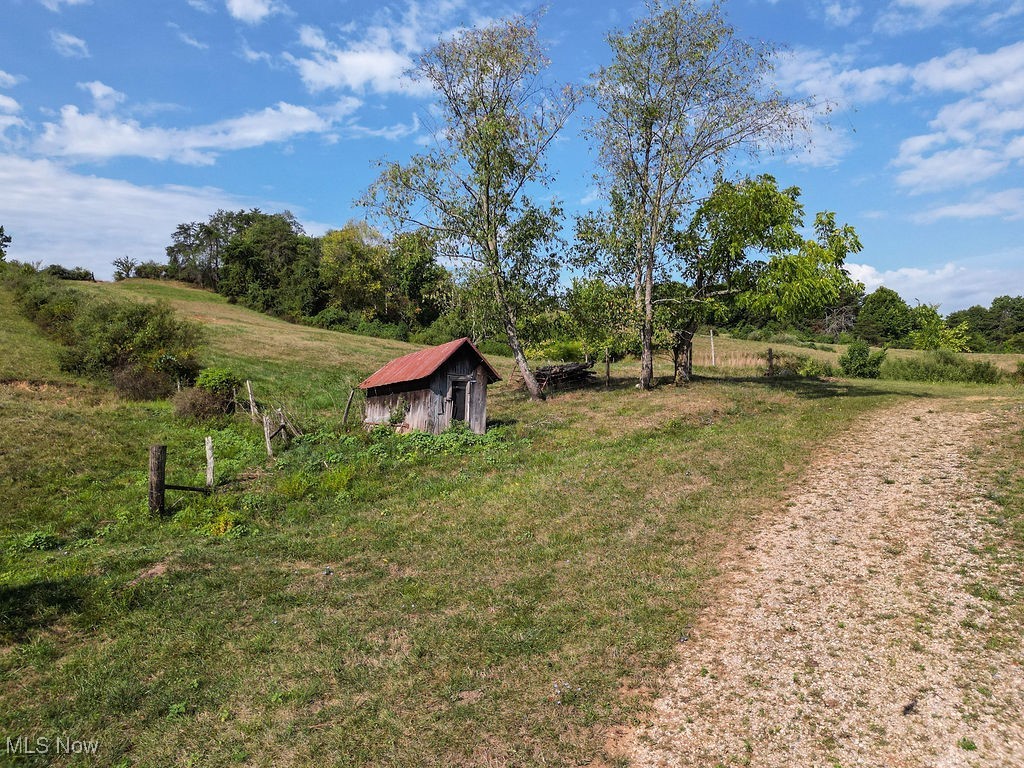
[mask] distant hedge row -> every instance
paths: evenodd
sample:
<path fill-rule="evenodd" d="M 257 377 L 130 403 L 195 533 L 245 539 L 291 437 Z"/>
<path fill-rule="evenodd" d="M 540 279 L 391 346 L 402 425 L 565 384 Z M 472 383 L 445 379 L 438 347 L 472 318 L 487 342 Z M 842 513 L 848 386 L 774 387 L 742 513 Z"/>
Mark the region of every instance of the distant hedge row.
<path fill-rule="evenodd" d="M 3 265 L 2 277 L 5 284 L 14 294 L 22 313 L 64 346 L 59 353 L 59 367 L 68 372 L 108 380 L 124 395 L 137 399 L 147 399 L 169 395 L 178 383 L 191 383 L 201 368 L 197 355 L 203 337 L 199 325 L 177 318 L 167 303 L 154 304 L 97 297 L 61 283 L 51 275 L 27 265 L 13 263 Z"/>

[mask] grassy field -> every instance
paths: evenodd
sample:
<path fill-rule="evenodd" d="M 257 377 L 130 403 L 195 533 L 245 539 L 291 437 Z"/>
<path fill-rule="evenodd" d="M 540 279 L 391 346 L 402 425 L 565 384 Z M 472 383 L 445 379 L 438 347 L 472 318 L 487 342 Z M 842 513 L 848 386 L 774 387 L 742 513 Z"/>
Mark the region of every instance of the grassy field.
<path fill-rule="evenodd" d="M 0 293 L 5 352 L 0 389 L 0 694 L 0 734 L 98 740 L 97 756 L 76 761 L 104 766 L 341 765 L 581 765 L 601 756 L 608 727 L 639 717 L 703 601 L 723 543 L 780 503 L 782 492 L 819 447 L 861 413 L 906 397 L 1014 394 L 1014 389 L 775 379 L 709 368 L 695 385 L 641 393 L 632 388 L 635 364 L 616 364 L 613 387 L 561 395 L 537 405 L 499 383 L 489 399 L 492 430 L 482 439 L 405 440 L 342 430 L 339 415 L 351 386 L 410 345 L 287 325 L 186 287 L 132 280 L 88 289 L 164 299 L 208 328 L 207 362 L 228 366 L 255 382 L 260 398 L 284 403 L 311 433 L 269 465 L 262 459 L 262 435 L 243 418 L 202 425 L 175 421 L 168 403 L 131 403 L 58 372 L 53 346 L 13 313 L 8 296 Z M 158 521 L 146 511 L 146 451 L 151 442 L 169 445 L 169 482 L 198 483 L 206 434 L 214 435 L 221 479 L 235 481 L 210 498 L 170 493 L 172 515 Z M 1024 490 L 1015 474 L 999 481 L 1009 510 Z M 4 757 L 12 765 L 50 764 L 54 755 Z M 769 346 L 735 341 L 736 355 Z M 512 362 L 495 359 L 504 376 Z M 1003 448 L 1019 456 L 1019 440 Z"/>

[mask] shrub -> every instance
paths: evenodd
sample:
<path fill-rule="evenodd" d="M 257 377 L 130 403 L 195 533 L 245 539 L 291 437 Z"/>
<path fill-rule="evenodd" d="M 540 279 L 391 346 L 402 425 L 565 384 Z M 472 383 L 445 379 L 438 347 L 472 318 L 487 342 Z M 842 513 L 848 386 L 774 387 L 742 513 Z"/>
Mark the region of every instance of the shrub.
<path fill-rule="evenodd" d="M 85 281 L 95 282 L 94 273 L 82 267 L 67 268 L 60 265 L 51 265 L 42 270 L 44 273 L 60 280 Z"/>
<path fill-rule="evenodd" d="M 868 344 L 861 339 L 850 344 L 846 353 L 838 359 L 840 370 L 844 376 L 859 378 L 878 378 L 880 374 L 880 369 L 886 357 L 886 350 L 871 352 Z"/>
<path fill-rule="evenodd" d="M 173 398 L 174 414 L 179 419 L 203 421 L 225 415 L 225 406 L 222 398 L 207 390 L 193 387 L 188 387 L 175 394 Z"/>
<path fill-rule="evenodd" d="M 108 375 L 114 371 L 131 368 L 137 371 L 163 372 L 173 379 L 192 381 L 199 368 L 196 352 L 200 339 L 200 329 L 191 322 L 179 320 L 168 304 L 147 304 L 106 300 L 83 302 L 72 323 L 70 345 L 59 356 L 62 368 L 71 372 L 94 376 Z"/>
<path fill-rule="evenodd" d="M 798 376 L 811 378 L 830 377 L 836 375 L 832 365 L 828 362 L 809 357 L 801 357 L 796 372 Z"/>
<path fill-rule="evenodd" d="M 982 361 L 972 361 L 963 356 L 947 350 L 936 350 L 912 357 L 888 360 L 882 367 L 880 376 L 884 379 L 918 381 L 994 384 L 999 382 L 1003 375 L 999 368 L 991 363 Z"/>
<path fill-rule="evenodd" d="M 581 345 L 578 341 L 554 339 L 529 348 L 526 355 L 531 358 L 557 361 L 562 362 L 578 362 L 586 359 Z"/>
<path fill-rule="evenodd" d="M 116 391 L 125 398 L 139 401 L 157 399 L 167 397 L 174 389 L 174 380 L 166 372 L 127 367 L 113 371 L 112 382 Z"/>
<path fill-rule="evenodd" d="M 196 378 L 195 387 L 211 394 L 222 402 L 222 411 L 227 413 L 231 412 L 236 392 L 242 385 L 242 379 L 232 371 L 224 368 L 207 368 L 202 370 Z"/>
<path fill-rule="evenodd" d="M 169 275 L 168 265 L 159 263 L 151 260 L 139 264 L 134 267 L 133 272 L 134 277 L 138 278 L 159 279 L 166 279 Z"/>

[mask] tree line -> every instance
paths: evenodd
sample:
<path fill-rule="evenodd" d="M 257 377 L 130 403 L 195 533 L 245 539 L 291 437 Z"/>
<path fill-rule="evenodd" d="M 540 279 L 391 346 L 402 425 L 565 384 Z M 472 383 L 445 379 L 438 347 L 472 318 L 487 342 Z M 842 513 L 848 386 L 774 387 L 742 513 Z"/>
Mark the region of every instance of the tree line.
<path fill-rule="evenodd" d="M 798 144 L 817 105 L 781 95 L 772 78 L 776 49 L 741 39 L 716 3 L 646 0 L 646 12 L 627 29 L 609 32 L 610 61 L 581 86 L 547 81 L 548 60 L 538 34 L 539 14 L 511 17 L 447 36 L 416 60 L 410 75 L 437 95 L 432 147 L 404 163 L 381 162 L 378 177 L 359 202 L 373 223 L 354 222 L 319 237 L 309 236 L 290 212 L 216 211 L 207 221 L 179 224 L 163 264 L 117 260 L 117 276 L 173 277 L 203 286 L 255 309 L 301 322 L 433 344 L 464 334 L 483 344 L 496 343 L 515 359 L 531 396 L 541 397 L 528 359 L 541 348 L 577 346 L 586 356 L 636 353 L 640 388 L 654 386 L 654 351 L 670 350 L 678 380 L 691 374 L 693 337 L 703 323 L 740 328 L 773 324 L 802 327 L 833 338 L 849 333 L 875 343 L 966 350 L 986 332 L 1012 338 L 1009 323 L 972 314 L 950 326 L 931 305 L 911 309 L 880 290 L 867 297 L 844 269 L 845 259 L 863 248 L 854 229 L 828 210 L 813 214 L 811 236 L 804 236 L 805 214 L 797 187 L 782 187 L 772 176 L 730 177 L 733 160 Z M 591 104 L 583 132 L 596 151 L 596 178 L 604 205 L 575 219 L 571 243 L 564 235 L 564 210 L 549 190 L 555 180 L 546 165 L 546 154 L 582 103 Z"/>

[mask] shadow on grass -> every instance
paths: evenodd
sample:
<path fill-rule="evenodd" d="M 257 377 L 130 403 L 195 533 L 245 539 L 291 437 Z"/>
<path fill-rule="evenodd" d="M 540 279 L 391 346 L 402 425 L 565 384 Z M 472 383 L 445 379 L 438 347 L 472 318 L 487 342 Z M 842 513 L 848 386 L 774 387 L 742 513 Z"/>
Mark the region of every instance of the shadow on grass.
<path fill-rule="evenodd" d="M 768 377 L 764 376 L 748 376 L 744 377 L 694 377 L 694 384 L 703 380 L 728 385 L 760 385 L 767 388 L 791 393 L 804 399 L 822 399 L 848 397 L 875 397 L 897 395 L 912 397 L 930 397 L 927 393 L 909 391 L 905 389 L 892 389 L 874 380 L 874 384 L 862 384 L 849 380 L 831 380 L 783 376 Z"/>
<path fill-rule="evenodd" d="M 17 586 L 0 586 L 0 641 L 21 643 L 28 639 L 30 632 L 51 626 L 67 616 L 80 613 L 83 609 L 87 592 L 87 580 L 81 577 L 62 580 L 40 580 Z"/>

